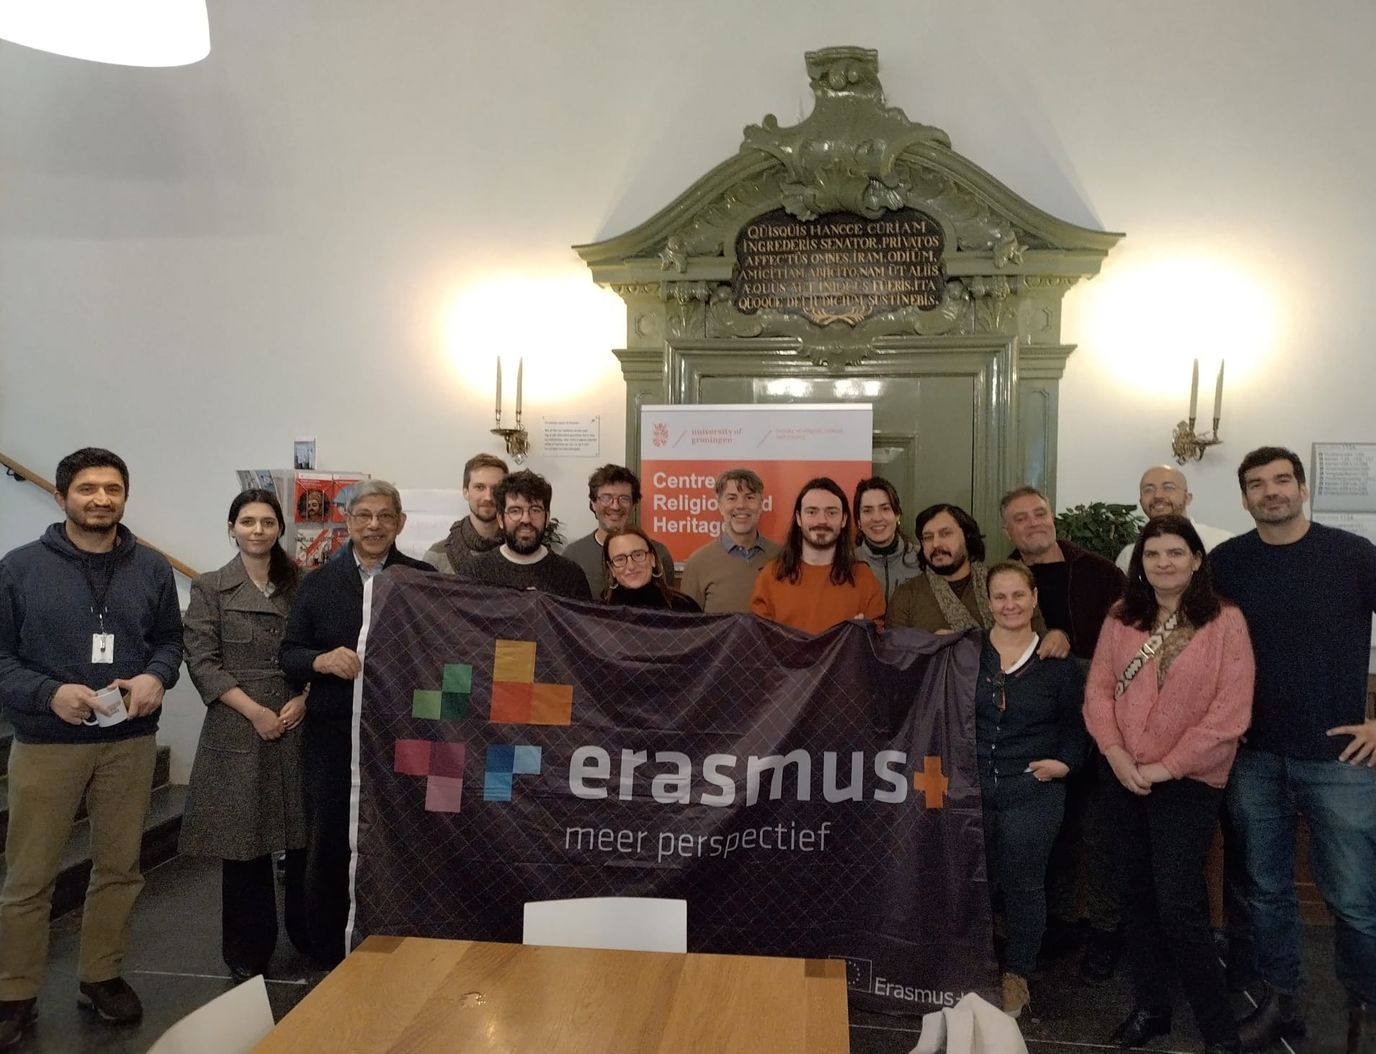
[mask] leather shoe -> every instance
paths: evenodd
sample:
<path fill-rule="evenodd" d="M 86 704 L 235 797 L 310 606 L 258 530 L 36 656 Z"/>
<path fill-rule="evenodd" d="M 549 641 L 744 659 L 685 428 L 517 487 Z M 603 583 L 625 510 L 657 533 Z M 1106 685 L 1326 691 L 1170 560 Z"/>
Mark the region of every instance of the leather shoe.
<path fill-rule="evenodd" d="M 0 1001 L 0 1049 L 6 1049 L 15 1046 L 21 1041 L 24 1030 L 36 1020 L 36 998 Z"/>
<path fill-rule="evenodd" d="M 1305 1025 L 1299 1014 L 1298 996 L 1280 992 L 1270 984 L 1266 982 L 1262 1002 L 1237 1025 L 1242 1051 L 1249 1052 L 1264 1050 L 1282 1038 L 1291 1039 L 1303 1036 L 1306 1031 Z"/>
<path fill-rule="evenodd" d="M 113 1024 L 122 1024 L 136 1022 L 142 1018 L 142 1006 L 138 996 L 123 978 L 116 977 L 102 982 L 81 982 L 79 986 L 78 1005 L 95 1012 L 102 1021 Z"/>
<path fill-rule="evenodd" d="M 1158 1009 L 1136 1008 L 1118 1027 L 1111 1035 L 1111 1040 L 1123 1049 L 1138 1047 L 1157 1037 L 1167 1035 L 1171 1030 L 1171 1013 L 1169 1009 Z"/>

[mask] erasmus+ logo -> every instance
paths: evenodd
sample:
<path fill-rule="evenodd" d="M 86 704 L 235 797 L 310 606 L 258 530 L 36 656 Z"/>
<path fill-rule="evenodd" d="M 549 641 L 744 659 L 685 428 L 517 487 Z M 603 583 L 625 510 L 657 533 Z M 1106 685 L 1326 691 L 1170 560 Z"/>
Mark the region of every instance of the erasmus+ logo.
<path fill-rule="evenodd" d="M 746 806 L 790 796 L 799 801 L 812 801 L 816 774 L 822 799 L 830 803 L 865 800 L 895 805 L 919 797 L 927 810 L 943 809 L 951 782 L 937 754 L 913 759 L 902 750 L 882 749 L 867 761 L 864 751 L 822 751 L 820 758 L 805 750 L 742 757 L 718 752 L 705 756 L 698 774 L 693 758 L 683 752 L 584 745 L 575 749 L 569 761 L 568 790 L 576 798 L 596 800 L 614 796 L 624 802 L 648 793 L 657 804 L 730 807 L 741 798 Z M 573 685 L 535 682 L 536 643 L 524 641 L 496 640 L 489 720 L 492 724 L 568 726 L 572 723 Z M 394 772 L 426 779 L 426 811 L 459 813 L 468 748 L 465 742 L 401 739 L 395 742 Z M 483 785 L 483 801 L 511 802 L 516 776 L 540 776 L 544 759 L 539 745 L 491 743 L 486 750 Z M 412 717 L 429 721 L 462 721 L 469 716 L 472 687 L 472 666 L 453 662 L 443 667 L 440 689 L 417 689 L 412 696 Z"/>
<path fill-rule="evenodd" d="M 535 682 L 535 642 L 499 640 L 495 641 L 490 716 L 491 724 L 571 725 L 573 685 Z M 459 812 L 462 800 L 462 780 L 467 752 L 465 742 L 400 739 L 395 743 L 394 766 L 396 773 L 426 778 L 425 809 L 434 812 Z M 432 721 L 456 721 L 468 718 L 472 689 L 472 665 L 460 663 L 444 665 L 440 690 L 415 690 L 412 696 L 412 717 Z M 516 775 L 538 775 L 542 768 L 541 748 L 537 745 L 491 744 L 487 747 L 482 795 L 485 801 L 510 802 Z"/>

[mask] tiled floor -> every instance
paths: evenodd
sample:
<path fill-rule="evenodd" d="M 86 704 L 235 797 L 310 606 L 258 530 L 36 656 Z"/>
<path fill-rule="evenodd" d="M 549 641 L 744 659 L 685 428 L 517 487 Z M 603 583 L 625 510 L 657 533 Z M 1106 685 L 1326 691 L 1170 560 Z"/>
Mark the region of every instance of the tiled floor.
<path fill-rule="evenodd" d="M 49 976 L 40 997 L 40 1019 L 17 1050 L 33 1054 L 84 1054 L 90 1052 L 141 1054 L 171 1023 L 225 990 L 229 981 L 219 957 L 219 867 L 214 861 L 178 858 L 152 871 L 137 910 L 125 976 L 142 995 L 146 1015 L 140 1026 L 119 1028 L 102 1025 L 75 1007 L 75 976 L 79 915 L 66 916 L 53 926 Z M 1050 965 L 1033 983 L 1034 1015 L 1023 1024 L 1031 1054 L 1088 1054 L 1112 1049 L 1105 1037 L 1130 1008 L 1127 987 L 1121 980 L 1093 989 L 1076 982 L 1074 957 Z M 1343 1049 L 1344 1022 L 1341 995 L 1332 974 L 1331 929 L 1310 928 L 1306 932 L 1308 1042 L 1295 1048 L 1295 1054 L 1336 1054 Z M 852 1054 L 906 1054 L 917 1044 L 921 1020 L 856 1013 L 851 1018 Z M 268 984 L 270 999 L 279 1020 L 320 978 L 292 950 L 283 936 Z M 1177 1029 L 1169 1040 L 1156 1042 L 1152 1050 L 1189 1052 L 1201 1050 L 1187 1007 L 1176 1006 Z M 328 1045 L 320 1046 L 319 1054 L 330 1054 Z"/>

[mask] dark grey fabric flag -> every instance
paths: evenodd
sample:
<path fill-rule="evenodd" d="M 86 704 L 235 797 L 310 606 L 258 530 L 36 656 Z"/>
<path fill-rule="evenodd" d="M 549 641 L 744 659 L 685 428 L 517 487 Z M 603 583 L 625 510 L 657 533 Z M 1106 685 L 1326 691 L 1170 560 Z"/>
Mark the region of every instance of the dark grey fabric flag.
<path fill-rule="evenodd" d="M 967 990 L 998 1000 L 974 750 L 973 692 L 980 649 L 976 635 L 933 636 L 851 623 L 813 637 L 748 616 L 684 615 L 569 601 L 543 594 L 491 589 L 398 568 L 374 580 L 362 638 L 365 663 L 356 727 L 353 943 L 372 933 L 519 942 L 525 901 L 619 894 L 687 899 L 690 951 L 846 959 L 853 1006 L 902 1012 L 950 1006 Z"/>

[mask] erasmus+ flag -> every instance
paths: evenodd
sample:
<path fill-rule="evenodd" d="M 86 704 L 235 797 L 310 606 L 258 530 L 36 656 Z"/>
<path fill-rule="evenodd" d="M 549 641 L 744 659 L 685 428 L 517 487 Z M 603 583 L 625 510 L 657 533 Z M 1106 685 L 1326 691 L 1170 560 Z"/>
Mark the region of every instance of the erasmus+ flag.
<path fill-rule="evenodd" d="M 966 990 L 998 999 L 974 754 L 973 690 L 980 648 L 971 635 L 934 636 L 847 623 L 815 637 L 745 615 L 694 615 L 593 605 L 534 592 L 494 589 L 399 568 L 371 580 L 361 643 L 364 665 L 355 704 L 353 944 L 370 933 L 519 942 L 527 901 L 617 895 L 683 898 L 688 902 L 688 946 L 692 951 L 845 959 L 853 1005 L 890 1011 L 952 1005 Z"/>

